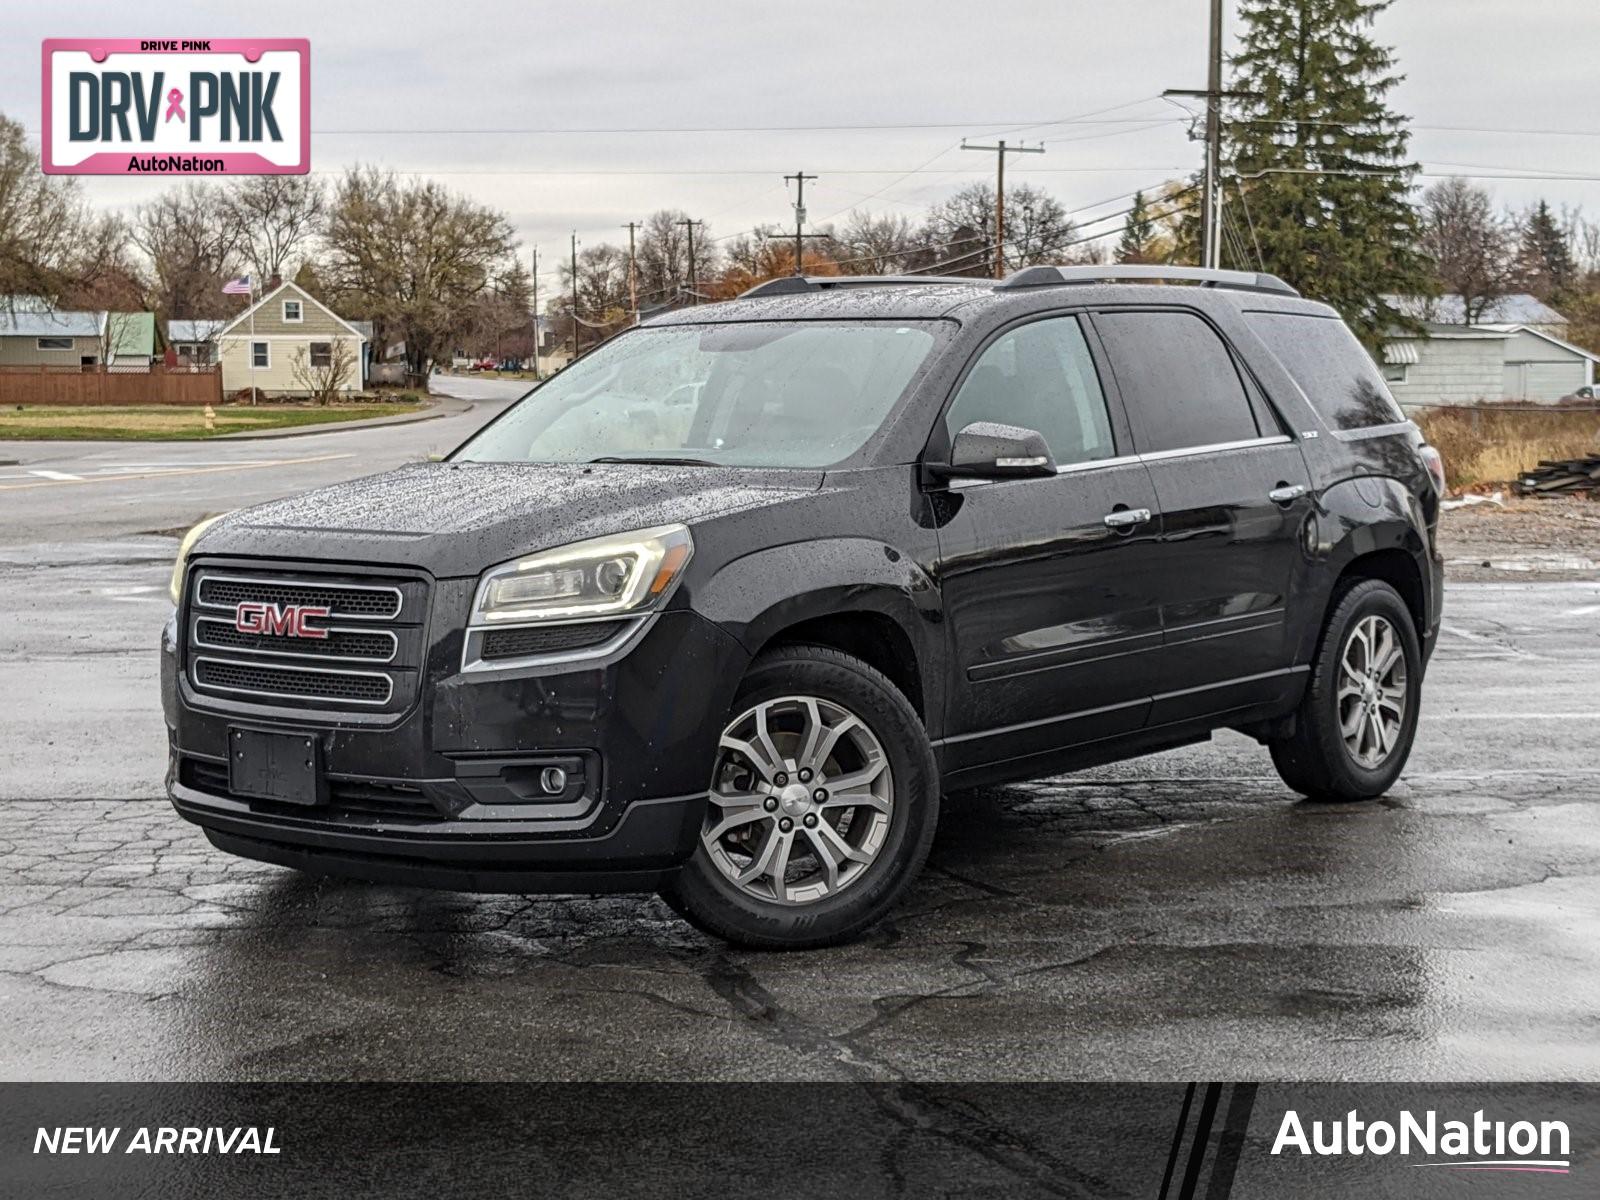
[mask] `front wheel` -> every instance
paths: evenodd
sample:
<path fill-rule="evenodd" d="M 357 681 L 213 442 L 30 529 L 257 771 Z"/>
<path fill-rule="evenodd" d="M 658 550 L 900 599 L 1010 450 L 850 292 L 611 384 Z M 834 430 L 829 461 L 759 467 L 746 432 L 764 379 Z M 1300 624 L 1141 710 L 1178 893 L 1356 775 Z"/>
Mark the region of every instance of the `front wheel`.
<path fill-rule="evenodd" d="M 1422 662 L 1414 621 L 1399 594 L 1382 580 L 1363 580 L 1345 589 L 1332 604 L 1292 735 L 1269 743 L 1274 764 L 1289 787 L 1313 799 L 1332 801 L 1365 800 L 1384 794 L 1400 775 L 1410 753 L 1418 719 Z"/>
<path fill-rule="evenodd" d="M 669 905 L 702 931 L 743 946 L 776 949 L 814 948 L 850 939 L 881 918 L 898 900 L 924 863 L 938 819 L 938 776 L 926 734 L 910 702 L 887 678 L 864 662 L 829 648 L 795 645 L 761 656 L 746 676 L 720 739 L 699 843 L 693 856 L 662 893 Z"/>

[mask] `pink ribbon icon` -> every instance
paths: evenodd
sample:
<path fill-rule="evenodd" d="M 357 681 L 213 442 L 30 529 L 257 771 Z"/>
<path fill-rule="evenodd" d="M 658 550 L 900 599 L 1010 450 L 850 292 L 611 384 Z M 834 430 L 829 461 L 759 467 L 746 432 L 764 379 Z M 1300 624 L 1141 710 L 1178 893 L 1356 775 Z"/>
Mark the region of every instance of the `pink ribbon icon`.
<path fill-rule="evenodd" d="M 169 105 L 164 120 L 168 122 L 176 116 L 181 122 L 187 119 L 182 106 L 183 94 L 180 89 L 174 88 L 168 94 Z"/>

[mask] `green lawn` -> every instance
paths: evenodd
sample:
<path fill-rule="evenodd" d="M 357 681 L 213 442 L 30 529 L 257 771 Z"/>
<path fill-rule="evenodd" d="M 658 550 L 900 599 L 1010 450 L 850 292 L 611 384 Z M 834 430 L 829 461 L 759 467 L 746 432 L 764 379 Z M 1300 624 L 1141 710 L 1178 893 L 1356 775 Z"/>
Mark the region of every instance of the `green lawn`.
<path fill-rule="evenodd" d="M 0 409 L 0 440 L 114 439 L 121 440 L 196 440 L 232 433 L 279 430 L 294 427 L 398 415 L 420 411 L 426 406 L 419 403 L 368 403 L 322 407 L 291 405 L 214 405 L 214 428 L 207 430 L 203 408 L 168 406 L 105 407 L 49 406 L 10 406 Z"/>

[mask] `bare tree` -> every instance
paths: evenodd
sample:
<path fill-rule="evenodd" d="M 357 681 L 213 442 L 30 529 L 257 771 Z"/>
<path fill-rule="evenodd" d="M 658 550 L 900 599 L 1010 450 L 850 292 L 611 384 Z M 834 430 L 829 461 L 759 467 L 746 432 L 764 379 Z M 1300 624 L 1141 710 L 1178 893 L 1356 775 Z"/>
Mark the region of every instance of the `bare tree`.
<path fill-rule="evenodd" d="M 374 321 L 376 346 L 405 341 L 408 372 L 415 386 L 424 386 L 432 362 L 447 354 L 469 320 L 469 308 L 509 266 L 515 251 L 514 233 L 504 215 L 428 180 L 402 183 L 396 175 L 373 168 L 355 168 L 345 175 L 334 193 L 323 235 L 326 246 L 325 278 L 330 294 L 347 308 Z"/>
<path fill-rule="evenodd" d="M 690 218 L 682 210 L 659 210 L 646 219 L 637 244 L 638 284 L 642 307 L 676 302 L 686 296 L 692 273 L 697 282 L 710 282 L 715 269 L 717 246 L 711 239 L 709 228 L 701 223 L 695 226 L 693 238 L 695 269 L 691 274 L 689 263 L 689 232 L 683 223 Z"/>
<path fill-rule="evenodd" d="M 220 288 L 239 266 L 239 228 L 229 219 L 226 199 L 219 187 L 193 182 L 171 189 L 136 210 L 131 238 L 149 261 L 155 306 L 165 318 L 203 318 L 217 316 L 225 301 Z"/>
<path fill-rule="evenodd" d="M 1444 290 L 1461 296 L 1465 324 L 1477 324 L 1494 302 L 1514 288 L 1517 276 L 1515 241 L 1509 222 L 1496 213 L 1489 191 L 1460 178 L 1449 178 L 1428 189 L 1422 200 L 1422 249 L 1433 261 L 1437 277 Z"/>
<path fill-rule="evenodd" d="M 310 246 L 325 215 L 326 199 L 322 183 L 307 175 L 266 175 L 242 177 L 228 187 L 224 202 L 225 215 L 237 228 L 240 254 L 264 286 L 269 279 L 283 276 L 293 258 Z"/>
<path fill-rule="evenodd" d="M 1053 196 L 1027 183 L 1006 190 L 1005 265 L 1011 269 L 1038 263 L 1064 262 L 1077 236 L 1076 226 L 1067 218 L 1065 209 Z M 990 274 L 983 264 L 985 253 L 992 265 L 995 233 L 995 188 L 982 182 L 967 186 L 931 209 L 923 237 L 930 251 L 957 250 L 963 270 L 980 275 Z"/>
<path fill-rule="evenodd" d="M 838 239 L 840 246 L 839 260 L 841 269 L 850 274 L 893 274 L 907 271 L 917 247 L 916 231 L 909 217 L 898 214 L 876 216 L 864 210 L 852 210 Z"/>
<path fill-rule="evenodd" d="M 337 398 L 350 381 L 355 362 L 355 352 L 349 339 L 336 338 L 326 343 L 311 343 L 310 348 L 303 346 L 297 350 L 291 362 L 291 376 L 297 389 L 305 391 L 316 405 L 324 407 Z M 326 352 L 316 351 L 317 346 L 326 346 Z"/>
<path fill-rule="evenodd" d="M 109 257 L 114 264 L 124 262 L 125 229 L 113 219 L 93 217 L 84 201 L 75 179 L 41 173 L 38 153 L 20 124 L 0 115 L 0 298 L 3 306 L 14 296 L 40 297 L 49 304 L 60 304 L 64 295 L 93 278 Z"/>

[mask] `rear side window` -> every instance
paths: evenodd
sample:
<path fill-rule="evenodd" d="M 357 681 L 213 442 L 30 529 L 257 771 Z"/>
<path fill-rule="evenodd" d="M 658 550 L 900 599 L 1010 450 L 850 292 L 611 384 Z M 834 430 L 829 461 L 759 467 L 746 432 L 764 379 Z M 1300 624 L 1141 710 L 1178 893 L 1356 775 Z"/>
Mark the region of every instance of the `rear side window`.
<path fill-rule="evenodd" d="M 1335 318 L 1271 312 L 1249 312 L 1244 315 L 1252 330 L 1261 338 L 1328 425 L 1337 430 L 1353 430 L 1401 422 L 1406 418 L 1392 397 L 1376 364 L 1343 322 Z"/>
<path fill-rule="evenodd" d="M 1249 397 L 1230 349 L 1211 326 L 1195 314 L 1182 312 L 1120 312 L 1099 314 L 1095 318 L 1125 402 L 1140 454 L 1251 440 L 1261 436 Z"/>
<path fill-rule="evenodd" d="M 1113 458 L 1115 451 L 1105 399 L 1082 329 L 1074 316 L 1036 321 L 1006 332 L 985 350 L 964 381 L 945 419 L 950 438 L 966 426 L 983 420 L 1031 429 L 1042 434 L 1058 466 Z"/>

